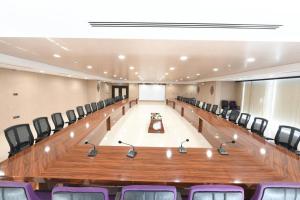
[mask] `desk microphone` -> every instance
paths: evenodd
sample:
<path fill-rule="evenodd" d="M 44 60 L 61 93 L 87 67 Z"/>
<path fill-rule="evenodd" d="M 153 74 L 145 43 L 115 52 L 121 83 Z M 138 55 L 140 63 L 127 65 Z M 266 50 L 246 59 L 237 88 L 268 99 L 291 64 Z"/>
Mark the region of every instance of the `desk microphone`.
<path fill-rule="evenodd" d="M 185 139 L 187 140 L 182 141 L 180 147 L 178 149 L 179 153 L 187 153 L 187 150 L 184 146 L 183 148 L 183 143 L 188 142 L 189 142 L 189 139 Z"/>
<path fill-rule="evenodd" d="M 218 148 L 218 152 L 222 155 L 230 155 L 228 153 L 223 146 L 223 145 L 228 144 L 232 144 L 230 143 L 234 144 L 237 142 L 235 140 L 231 140 L 233 141 L 225 142 L 221 143 L 220 147 Z"/>
<path fill-rule="evenodd" d="M 120 144 L 124 144 L 132 147 L 131 148 L 128 152 L 127 155 L 127 157 L 133 158 L 137 155 L 137 151 L 135 151 L 135 147 L 133 145 L 123 142 L 119 140 L 118 143 Z"/>
<path fill-rule="evenodd" d="M 93 148 L 89 150 L 88 155 L 88 157 L 95 157 L 96 156 L 98 152 L 95 145 L 91 143 L 88 142 L 90 141 L 86 140 L 85 143 L 86 144 L 92 145 Z"/>

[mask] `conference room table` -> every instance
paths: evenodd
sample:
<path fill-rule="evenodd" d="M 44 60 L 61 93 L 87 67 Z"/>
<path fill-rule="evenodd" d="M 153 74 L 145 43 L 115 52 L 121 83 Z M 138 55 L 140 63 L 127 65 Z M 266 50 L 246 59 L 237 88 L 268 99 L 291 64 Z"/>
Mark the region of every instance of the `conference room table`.
<path fill-rule="evenodd" d="M 138 103 L 137 99 L 121 101 L 97 111 L 56 133 L 44 140 L 8 159 L 0 163 L 0 169 L 4 174 L 0 179 L 30 181 L 39 185 L 52 184 L 106 185 L 151 184 L 172 185 L 183 188 L 194 185 L 215 183 L 224 184 L 236 184 L 251 187 L 261 182 L 274 181 L 281 181 L 300 182 L 300 166 L 299 157 L 290 151 L 266 141 L 262 138 L 228 121 L 194 106 L 172 99 L 167 99 L 166 104 L 184 120 L 188 120 L 207 140 L 213 148 L 188 148 L 186 154 L 180 154 L 177 148 L 165 147 L 136 147 L 138 154 L 134 159 L 126 157 L 129 147 L 123 146 L 97 146 L 98 153 L 97 157 L 88 157 L 87 153 L 92 146 L 84 144 L 85 139 L 97 145 L 116 122 Z M 230 154 L 225 156 L 218 153 L 217 149 L 223 142 L 231 141 L 234 136 L 237 143 L 224 146 Z M 137 118 L 135 123 L 139 123 Z"/>

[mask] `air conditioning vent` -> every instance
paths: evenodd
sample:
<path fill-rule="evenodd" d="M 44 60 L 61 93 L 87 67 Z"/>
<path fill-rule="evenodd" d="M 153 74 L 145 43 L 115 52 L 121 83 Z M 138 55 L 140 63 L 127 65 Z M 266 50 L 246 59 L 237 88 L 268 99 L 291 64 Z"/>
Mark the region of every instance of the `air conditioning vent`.
<path fill-rule="evenodd" d="M 238 24 L 216 23 L 175 23 L 155 22 L 89 22 L 92 28 L 93 27 L 116 27 L 121 28 L 119 27 L 134 28 L 186 28 L 203 28 L 208 29 L 206 28 L 225 29 L 263 29 L 274 30 L 279 28 L 284 25 L 268 24 Z"/>

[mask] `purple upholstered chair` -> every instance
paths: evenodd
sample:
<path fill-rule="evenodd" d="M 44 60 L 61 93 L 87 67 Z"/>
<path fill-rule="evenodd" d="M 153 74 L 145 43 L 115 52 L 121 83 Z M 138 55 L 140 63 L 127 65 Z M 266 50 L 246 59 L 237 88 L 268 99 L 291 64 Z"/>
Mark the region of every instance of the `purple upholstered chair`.
<path fill-rule="evenodd" d="M 92 187 L 55 187 L 52 191 L 52 200 L 68 200 L 75 199 L 86 200 L 84 199 L 93 200 L 109 200 L 109 197 L 108 190 L 104 188 Z"/>
<path fill-rule="evenodd" d="M 148 185 L 134 185 L 130 186 L 126 186 L 122 188 L 121 200 L 176 200 L 177 196 L 176 188 L 173 186 L 168 186 Z"/>
<path fill-rule="evenodd" d="M 199 186 L 195 186 L 191 187 L 189 194 L 188 200 L 214 200 L 216 199 L 221 200 L 244 200 L 244 189 L 238 186 L 224 185 L 197 185 Z"/>
<path fill-rule="evenodd" d="M 32 188 L 32 187 L 29 183 L 17 182 L 4 181 L 0 181 L 0 196 L 1 198 L 0 199 L 7 200 L 43 200 L 45 199 L 40 199 L 35 193 Z"/>
<path fill-rule="evenodd" d="M 300 200 L 300 183 L 288 183 L 280 182 L 278 183 L 263 183 L 258 185 L 255 193 L 251 200 L 296 200 Z"/>

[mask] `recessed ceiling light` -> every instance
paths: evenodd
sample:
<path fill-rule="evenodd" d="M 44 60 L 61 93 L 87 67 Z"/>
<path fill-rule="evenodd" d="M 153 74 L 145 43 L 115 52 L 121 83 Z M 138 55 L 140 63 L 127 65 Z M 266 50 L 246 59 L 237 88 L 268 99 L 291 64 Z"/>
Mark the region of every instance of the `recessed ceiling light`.
<path fill-rule="evenodd" d="M 230 68 L 232 66 L 229 64 L 226 66 Z"/>
<path fill-rule="evenodd" d="M 171 71 L 175 70 L 175 67 L 170 67 L 169 70 L 171 70 Z"/>
<path fill-rule="evenodd" d="M 126 81 L 128 79 L 123 79 Z"/>
<path fill-rule="evenodd" d="M 186 56 L 181 56 L 180 59 L 181 61 L 185 61 L 189 58 Z"/>
<path fill-rule="evenodd" d="M 114 73 L 113 77 L 117 77 L 116 73 L 115 75 Z"/>
<path fill-rule="evenodd" d="M 213 68 L 214 73 L 215 72 L 219 71 L 219 69 L 217 68 Z"/>
<path fill-rule="evenodd" d="M 253 57 L 249 57 L 249 59 L 248 57 L 246 61 L 249 62 L 255 62 L 256 59 Z"/>
<path fill-rule="evenodd" d="M 168 75 L 167 71 L 165 74 L 166 75 Z"/>
<path fill-rule="evenodd" d="M 121 60 L 123 60 L 127 57 L 126 56 L 121 54 L 119 56 L 118 54 L 118 58 Z"/>
<path fill-rule="evenodd" d="M 58 54 L 53 54 L 53 57 L 58 58 L 62 57 Z"/>
<path fill-rule="evenodd" d="M 124 78 L 121 77 L 118 79 L 122 80 Z"/>
<path fill-rule="evenodd" d="M 89 65 L 85 67 L 87 67 L 87 69 L 92 69 L 94 67 L 90 65 Z"/>
<path fill-rule="evenodd" d="M 138 72 L 135 72 L 135 75 L 138 75 Z"/>
<path fill-rule="evenodd" d="M 105 71 L 102 73 L 106 74 L 109 72 Z"/>
<path fill-rule="evenodd" d="M 46 73 L 42 70 L 38 71 L 41 73 Z"/>
<path fill-rule="evenodd" d="M 74 61 L 75 64 L 79 63 L 77 62 L 79 61 Z"/>
<path fill-rule="evenodd" d="M 132 70 L 135 68 L 132 66 L 130 66 L 129 69 Z"/>
<path fill-rule="evenodd" d="M 191 77 L 188 76 L 185 78 L 189 79 Z"/>
<path fill-rule="evenodd" d="M 178 82 L 178 80 L 175 81 Z"/>
<path fill-rule="evenodd" d="M 200 73 L 195 74 L 198 76 L 200 76 Z"/>
<path fill-rule="evenodd" d="M 184 78 L 180 78 L 181 82 L 183 79 Z"/>
<path fill-rule="evenodd" d="M 68 77 L 72 77 L 72 75 L 67 75 Z"/>

